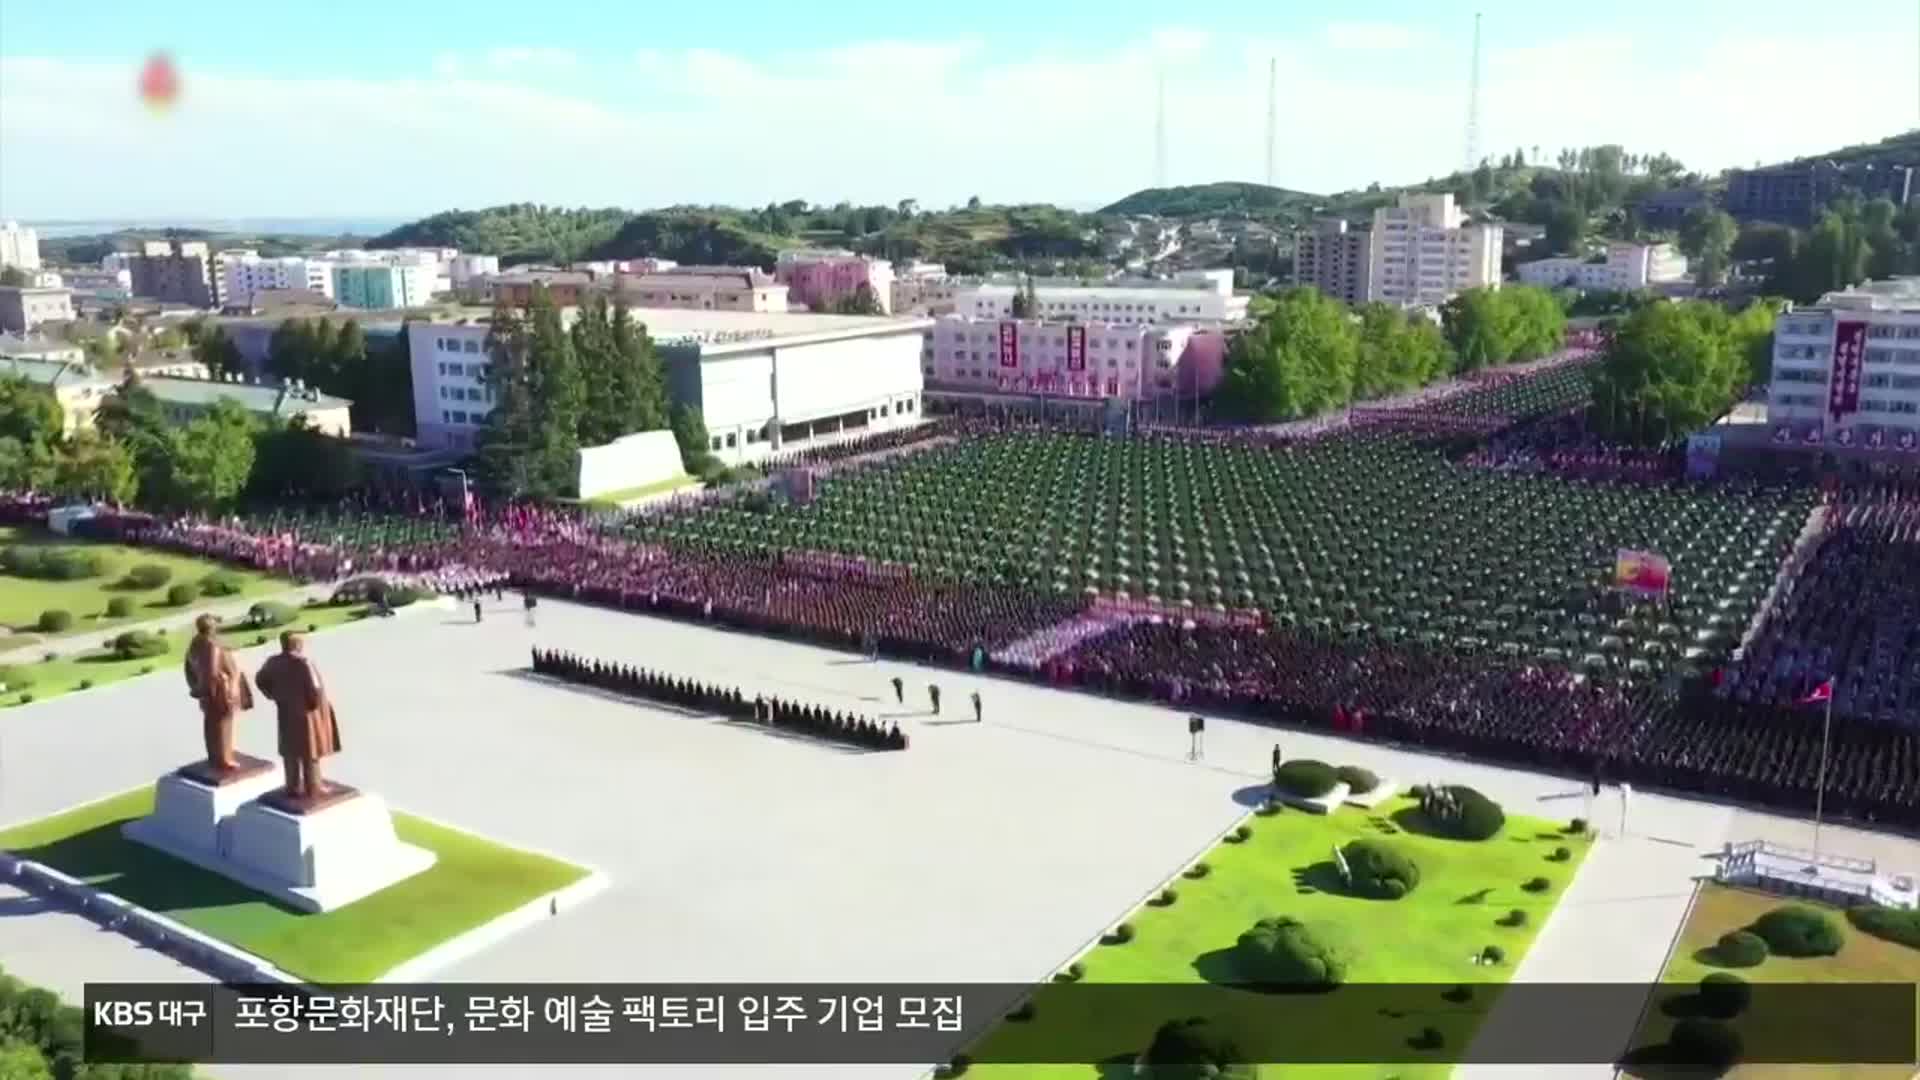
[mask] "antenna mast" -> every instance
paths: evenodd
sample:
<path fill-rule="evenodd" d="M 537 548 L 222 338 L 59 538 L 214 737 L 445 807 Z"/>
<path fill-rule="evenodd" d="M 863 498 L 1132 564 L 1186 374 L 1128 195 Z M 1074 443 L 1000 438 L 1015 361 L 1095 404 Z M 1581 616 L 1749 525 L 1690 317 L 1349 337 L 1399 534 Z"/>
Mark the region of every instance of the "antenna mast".
<path fill-rule="evenodd" d="M 1164 70 L 1159 70 L 1157 74 L 1157 82 L 1155 166 L 1154 187 L 1165 188 L 1167 180 L 1165 77 Z"/>
<path fill-rule="evenodd" d="M 1479 144 L 1480 138 L 1481 21 L 1481 13 L 1475 12 L 1468 100 L 1468 109 L 1465 131 L 1465 153 L 1464 170 L 1470 172 L 1478 167 L 1480 156 Z"/>
<path fill-rule="evenodd" d="M 1270 57 L 1269 66 L 1265 183 L 1270 187 L 1275 186 L 1275 159 L 1277 116 L 1277 60 Z"/>

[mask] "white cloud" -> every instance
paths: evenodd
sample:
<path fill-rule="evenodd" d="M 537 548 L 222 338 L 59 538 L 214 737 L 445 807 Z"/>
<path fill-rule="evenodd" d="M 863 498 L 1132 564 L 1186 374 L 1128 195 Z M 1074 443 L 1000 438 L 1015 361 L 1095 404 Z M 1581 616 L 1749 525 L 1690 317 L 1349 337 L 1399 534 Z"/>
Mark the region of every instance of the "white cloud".
<path fill-rule="evenodd" d="M 1322 35 L 1328 45 L 1338 49 L 1357 51 L 1390 51 L 1411 48 L 1420 41 L 1420 35 L 1410 27 L 1399 24 L 1379 22 L 1337 22 L 1327 25 Z"/>
<path fill-rule="evenodd" d="M 529 68 L 559 68 L 572 66 L 577 58 L 571 50 L 555 47 L 499 47 L 488 50 L 485 55 L 488 65 L 496 70 L 505 71 Z"/>
<path fill-rule="evenodd" d="M 511 201 L 633 206 L 803 198 L 950 205 L 968 198 L 1101 203 L 1153 181 L 1153 61 L 1179 55 L 1167 68 L 1169 179 L 1176 184 L 1262 176 L 1269 58 L 1277 60 L 1278 183 L 1318 191 L 1424 179 L 1453 169 L 1462 157 L 1466 57 L 1427 47 L 1398 54 L 1391 65 L 1360 65 L 1325 48 L 1325 35 L 1263 41 L 1171 29 L 1091 51 L 1071 46 L 1008 54 L 975 41 L 871 41 L 753 58 L 716 50 L 640 50 L 601 69 L 576 61 L 577 84 L 533 83 L 563 60 L 519 55 L 497 70 L 482 53 L 434 64 L 438 75 L 322 79 L 185 70 L 181 105 L 158 119 L 139 107 L 125 66 L 0 57 L 0 212 L 10 216 L 393 214 Z M 1487 52 L 1480 141 L 1486 154 L 1613 141 L 1711 170 L 1882 137 L 1910 124 L 1911 99 L 1884 93 L 1884 72 L 1899 69 L 1905 40 L 1758 30 L 1688 51 L 1688 65 L 1673 65 L 1674 47 L 1592 36 Z M 219 185 L 218 161 L 304 161 L 273 185 Z M 1848 65 L 1817 70 L 1788 60 L 1845 52 Z"/>

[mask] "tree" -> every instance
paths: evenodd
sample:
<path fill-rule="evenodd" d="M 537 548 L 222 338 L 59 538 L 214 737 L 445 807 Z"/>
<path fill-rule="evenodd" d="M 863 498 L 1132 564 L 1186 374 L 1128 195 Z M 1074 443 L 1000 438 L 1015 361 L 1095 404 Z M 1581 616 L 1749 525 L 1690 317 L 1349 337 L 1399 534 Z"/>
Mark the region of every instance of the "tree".
<path fill-rule="evenodd" d="M 681 453 L 684 469 L 691 474 L 705 476 L 717 466 L 717 460 L 711 450 L 710 438 L 700 409 L 684 404 L 677 404 L 673 407 L 670 425 Z"/>
<path fill-rule="evenodd" d="M 1731 406 L 1751 373 L 1749 358 L 1740 351 L 1748 339 L 1737 337 L 1731 320 L 1720 306 L 1704 302 L 1649 305 L 1626 317 L 1614 332 L 1600 362 L 1589 375 L 1592 392 L 1590 424 L 1609 438 L 1641 445 L 1665 445 L 1711 422 Z"/>
<path fill-rule="evenodd" d="M 977 210 L 981 208 L 981 201 L 978 195 L 974 195 L 969 197 L 965 207 L 969 210 Z"/>
<path fill-rule="evenodd" d="M 8 264 L 0 266 L 0 287 L 26 287 L 32 284 L 32 276 L 21 268 Z"/>
<path fill-rule="evenodd" d="M 1361 307 L 1352 395 L 1355 400 L 1369 400 L 1419 388 L 1444 374 L 1451 364 L 1443 337 L 1430 321 L 1385 304 L 1369 303 Z"/>
<path fill-rule="evenodd" d="M 626 363 L 616 344 L 609 307 L 604 297 L 594 297 L 582 305 L 571 331 L 573 353 L 582 379 L 594 391 L 585 398 L 576 430 L 577 440 L 583 446 L 600 446 L 635 430 L 629 426 L 634 410 L 632 401 L 633 383 L 625 371 Z"/>
<path fill-rule="evenodd" d="M 1734 245 L 1740 230 L 1733 218 L 1721 209 L 1697 210 L 1689 216 L 1681 233 L 1681 247 L 1695 265 L 1696 281 L 1704 287 L 1724 284 Z"/>
<path fill-rule="evenodd" d="M 133 455 L 124 447 L 93 432 L 83 431 L 68 439 L 58 458 L 52 485 L 55 491 L 65 496 L 87 499 L 102 499 L 121 505 L 132 505 L 140 488 Z"/>
<path fill-rule="evenodd" d="M 24 378 L 0 375 L 0 438 L 11 438 L 23 444 L 49 448 L 62 436 L 65 423 L 64 413 L 53 393 Z"/>
<path fill-rule="evenodd" d="M 255 498 L 335 500 L 351 491 L 361 480 L 361 469 L 345 440 L 317 431 L 303 415 L 290 422 L 277 421 L 256 425 L 253 433 L 254 461 L 246 482 L 246 491 Z"/>
<path fill-rule="evenodd" d="M 276 328 L 270 339 L 266 366 L 269 373 L 283 380 L 307 379 L 314 366 L 316 350 L 312 325 L 308 320 L 288 318 Z"/>
<path fill-rule="evenodd" d="M 1024 277 L 1022 285 L 1016 290 L 1012 300 L 1011 308 L 1013 317 L 1017 319 L 1026 319 L 1039 317 L 1039 304 L 1032 274 L 1028 272 Z"/>
<path fill-rule="evenodd" d="M 1558 350 L 1563 343 L 1566 318 L 1565 310 L 1551 293 L 1539 287 L 1520 285 L 1500 289 L 1494 295 L 1495 301 L 1510 311 L 1509 324 L 1513 332 L 1511 362 L 1524 362 L 1544 357 Z"/>
<path fill-rule="evenodd" d="M 356 430 L 411 436 L 415 431 L 409 324 L 385 344 L 367 346 L 361 363 L 344 373 L 341 386 L 322 388 L 351 400 L 352 426 Z"/>
<path fill-rule="evenodd" d="M 256 425 L 252 417 L 232 399 L 220 399 L 213 407 L 168 439 L 169 466 L 162 499 L 169 505 L 207 510 L 227 504 L 245 488 L 255 462 L 254 436 Z"/>
<path fill-rule="evenodd" d="M 246 363 L 236 344 L 227 336 L 223 328 L 214 326 L 201 332 L 193 347 L 196 360 L 207 368 L 210 375 L 217 379 L 222 379 L 243 374 L 247 371 Z"/>
<path fill-rule="evenodd" d="M 612 311 L 611 328 L 615 348 L 622 362 L 615 378 L 629 384 L 621 386 L 617 391 L 628 403 L 630 431 L 651 431 L 665 429 L 669 424 L 669 410 L 663 366 L 644 327 L 636 323 L 624 302 L 616 302 Z"/>
<path fill-rule="evenodd" d="M 495 405 L 478 440 L 476 470 L 487 489 L 513 497 L 553 498 L 570 494 L 577 487 L 579 447 L 586 397 L 572 338 L 562 326 L 558 310 L 545 288 L 535 289 L 525 322 L 507 308 L 496 309 L 490 341 Z"/>
<path fill-rule="evenodd" d="M 834 307 L 836 313 L 849 315 L 876 316 L 884 314 L 880 307 L 876 294 L 868 283 L 860 282 L 853 291 L 839 300 Z"/>
<path fill-rule="evenodd" d="M 1228 352 L 1218 399 L 1228 414 L 1247 421 L 1272 422 L 1309 416 L 1346 405 L 1353 397 L 1358 335 L 1342 304 L 1308 287 L 1284 292 L 1265 315 L 1235 339 Z"/>
<path fill-rule="evenodd" d="M 1588 222 L 1585 212 L 1578 206 L 1567 202 L 1560 202 L 1553 205 L 1547 214 L 1545 241 L 1549 250 L 1557 254 L 1582 255 Z"/>
<path fill-rule="evenodd" d="M 1502 302 L 1497 289 L 1475 288 L 1458 293 L 1442 307 L 1443 326 L 1460 371 L 1474 371 L 1507 363 L 1513 356 L 1517 334 L 1511 305 Z"/>

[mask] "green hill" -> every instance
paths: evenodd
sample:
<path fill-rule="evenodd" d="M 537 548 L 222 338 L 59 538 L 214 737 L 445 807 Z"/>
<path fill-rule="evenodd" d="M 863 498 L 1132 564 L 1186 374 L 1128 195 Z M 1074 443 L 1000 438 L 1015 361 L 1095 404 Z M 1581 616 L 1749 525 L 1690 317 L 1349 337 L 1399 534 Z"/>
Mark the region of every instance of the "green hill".
<path fill-rule="evenodd" d="M 1818 160 L 1827 160 L 1839 163 L 1872 163 L 1877 164 L 1920 165 L 1920 127 L 1897 135 L 1887 137 L 1875 143 L 1850 146 L 1826 153 L 1795 159 L 1794 164 Z"/>
<path fill-rule="evenodd" d="M 1248 182 L 1217 182 L 1207 184 L 1143 189 L 1103 208 L 1098 213 L 1132 216 L 1147 215 L 1170 217 L 1208 217 L 1238 215 L 1262 218 L 1298 216 L 1311 213 L 1314 207 L 1327 201 L 1328 197 L 1289 189 Z"/>
<path fill-rule="evenodd" d="M 589 257 L 587 253 L 609 242 L 633 216 L 631 211 L 616 208 L 572 209 L 523 203 L 472 211 L 450 210 L 404 225 L 367 241 L 369 249 L 405 247 L 454 247 L 464 251 L 498 254 L 505 265 L 533 262 L 569 262 Z"/>

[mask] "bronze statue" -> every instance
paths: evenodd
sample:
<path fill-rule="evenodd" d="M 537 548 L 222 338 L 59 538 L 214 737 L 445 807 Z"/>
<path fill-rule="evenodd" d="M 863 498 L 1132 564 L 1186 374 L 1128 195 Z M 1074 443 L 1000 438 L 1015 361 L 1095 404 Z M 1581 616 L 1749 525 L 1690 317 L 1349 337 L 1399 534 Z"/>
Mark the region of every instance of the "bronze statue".
<path fill-rule="evenodd" d="M 310 803 L 332 793 L 321 778 L 320 759 L 340 751 L 340 740 L 335 713 L 317 669 L 304 654 L 304 636 L 291 630 L 280 635 L 282 652 L 266 661 L 254 680 L 263 694 L 276 704 L 278 717 L 278 751 L 284 762 L 286 782 L 284 794 L 295 802 Z"/>
<path fill-rule="evenodd" d="M 206 613 L 195 620 L 196 633 L 186 652 L 184 671 L 191 696 L 198 701 L 202 712 L 207 772 L 217 775 L 239 769 L 234 749 L 234 717 L 237 712 L 252 709 L 254 705 L 252 691 L 232 652 L 221 644 L 215 635 L 219 619 Z"/>

